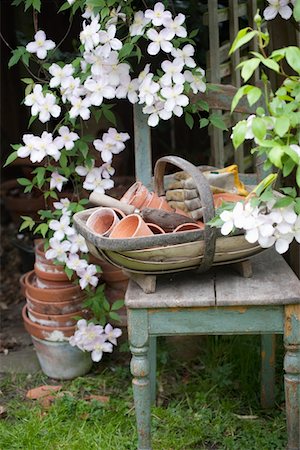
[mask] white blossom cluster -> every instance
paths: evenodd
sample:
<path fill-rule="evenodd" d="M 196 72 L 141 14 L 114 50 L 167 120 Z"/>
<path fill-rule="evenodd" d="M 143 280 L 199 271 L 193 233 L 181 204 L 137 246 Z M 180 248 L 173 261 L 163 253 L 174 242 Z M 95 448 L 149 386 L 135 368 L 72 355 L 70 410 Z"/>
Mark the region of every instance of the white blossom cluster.
<path fill-rule="evenodd" d="M 47 259 L 55 259 L 64 264 L 71 270 L 74 271 L 79 278 L 79 283 L 82 289 L 84 289 L 89 285 L 96 287 L 98 283 L 97 270 L 96 266 L 93 264 L 88 264 L 87 260 L 79 256 L 82 254 L 88 253 L 88 249 L 84 237 L 76 232 L 71 223 L 71 212 L 69 208 L 70 204 L 69 198 L 65 198 L 53 203 L 56 210 L 60 210 L 62 214 L 59 220 L 52 219 L 49 223 L 49 228 L 54 231 L 53 237 L 49 241 L 50 248 L 46 251 L 45 255 Z"/>
<path fill-rule="evenodd" d="M 292 16 L 292 12 L 293 12 L 290 6 L 291 5 L 295 5 L 296 0 L 267 0 L 269 5 L 266 7 L 263 13 L 265 20 L 271 20 L 275 18 L 278 14 L 284 19 L 287 20 Z"/>
<path fill-rule="evenodd" d="M 77 329 L 74 335 L 69 339 L 69 343 L 73 346 L 77 346 L 80 350 L 85 351 L 91 352 L 91 357 L 94 362 L 99 362 L 102 358 L 104 352 L 109 352 L 110 354 L 113 350 L 113 346 L 117 344 L 117 338 L 121 336 L 122 332 L 120 328 L 114 328 L 108 323 L 104 328 L 100 325 L 96 325 L 93 323 L 87 323 L 86 319 L 82 319 L 77 322 Z"/>
<path fill-rule="evenodd" d="M 280 208 L 273 208 L 275 203 L 275 199 L 256 207 L 252 207 L 250 202 L 237 202 L 232 211 L 225 210 L 220 214 L 220 218 L 223 222 L 221 229 L 222 235 L 229 235 L 235 228 L 245 230 L 245 239 L 250 243 L 258 242 L 261 247 L 266 248 L 273 246 L 275 244 L 276 251 L 281 254 L 287 251 L 291 242 L 295 239 L 300 244 L 300 216 L 297 216 L 292 205 Z"/>

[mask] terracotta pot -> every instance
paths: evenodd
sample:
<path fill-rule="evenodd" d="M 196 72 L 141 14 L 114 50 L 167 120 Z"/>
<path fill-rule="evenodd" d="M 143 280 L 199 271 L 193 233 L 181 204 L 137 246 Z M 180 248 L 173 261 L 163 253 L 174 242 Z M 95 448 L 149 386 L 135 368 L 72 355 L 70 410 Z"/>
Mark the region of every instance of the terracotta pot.
<path fill-rule="evenodd" d="M 218 194 L 213 194 L 214 204 L 215 208 L 217 208 L 221 206 L 223 202 L 237 202 L 241 201 L 244 202 L 246 198 L 237 194 L 229 193 L 220 193 Z"/>
<path fill-rule="evenodd" d="M 146 201 L 143 203 L 142 208 L 153 208 L 160 209 L 160 207 L 162 204 L 162 199 L 159 197 L 158 197 L 156 193 L 152 192 Z"/>
<path fill-rule="evenodd" d="M 93 363 L 89 352 L 83 352 L 76 347 L 72 347 L 68 342 L 54 342 L 38 339 L 32 336 L 32 339 L 43 373 L 49 377 L 55 379 L 69 380 L 87 374 L 90 370 Z"/>
<path fill-rule="evenodd" d="M 33 322 L 28 318 L 27 311 L 27 305 L 25 305 L 22 310 L 22 316 L 24 323 L 25 328 L 28 333 L 32 336 L 37 338 L 54 342 L 65 341 L 74 334 L 76 329 L 76 325 L 73 326 L 61 327 L 60 326 L 52 327 L 41 325 Z"/>
<path fill-rule="evenodd" d="M 85 313 L 81 310 L 76 311 L 72 313 L 64 314 L 42 314 L 38 312 L 31 310 L 27 303 L 27 311 L 28 317 L 31 321 L 40 325 L 56 328 L 57 327 L 67 327 L 76 325 L 77 320 L 73 317 L 79 316 L 84 318 Z"/>
<path fill-rule="evenodd" d="M 160 226 L 154 223 L 147 223 L 148 228 L 149 227 L 153 234 L 164 234 L 165 232 Z"/>
<path fill-rule="evenodd" d="M 63 281 L 69 281 L 68 277 L 64 270 L 63 266 L 60 266 L 52 264 L 45 264 L 39 261 L 35 263 L 34 268 L 36 274 L 39 279 L 44 280 L 54 281 L 58 282 Z"/>
<path fill-rule="evenodd" d="M 25 282 L 25 278 L 27 274 L 26 272 L 25 274 L 21 275 L 21 277 L 19 279 L 20 287 L 20 289 L 22 296 L 26 297 L 25 296 L 26 287 Z"/>
<path fill-rule="evenodd" d="M 122 195 L 121 201 L 135 206 L 135 207 L 140 209 L 146 200 L 149 194 L 149 192 L 147 188 L 140 182 L 136 182 L 129 188 L 123 196 Z"/>
<path fill-rule="evenodd" d="M 86 226 L 95 233 L 99 235 L 105 236 L 109 236 L 112 230 L 115 226 L 120 220 L 116 212 L 111 208 L 106 207 L 102 207 L 93 212 L 89 217 L 86 223 Z"/>
<path fill-rule="evenodd" d="M 135 214 L 131 214 L 124 218 L 118 223 L 110 234 L 110 238 L 122 238 L 143 237 L 153 235 L 152 231 L 150 229 L 139 215 Z"/>
<path fill-rule="evenodd" d="M 54 302 L 48 303 L 44 301 L 41 301 L 30 296 L 27 291 L 26 297 L 28 308 L 33 312 L 44 314 L 68 314 L 72 313 L 74 315 L 75 312 L 80 310 L 83 308 L 83 304 L 85 297 L 78 298 L 77 300 L 71 300 L 63 302 Z"/>
<path fill-rule="evenodd" d="M 26 292 L 29 296 L 40 301 L 51 302 L 64 302 L 72 300 L 74 301 L 83 298 L 84 294 L 79 285 L 74 285 L 71 281 L 59 288 L 55 287 L 50 289 L 47 285 L 48 283 L 42 287 L 40 283 L 38 286 L 38 281 L 34 271 L 27 273 L 25 278 Z"/>
<path fill-rule="evenodd" d="M 173 233 L 189 231 L 193 231 L 201 229 L 204 229 L 204 225 L 205 224 L 197 222 L 199 223 L 186 223 L 182 224 L 175 228 L 175 229 L 173 232 Z"/>

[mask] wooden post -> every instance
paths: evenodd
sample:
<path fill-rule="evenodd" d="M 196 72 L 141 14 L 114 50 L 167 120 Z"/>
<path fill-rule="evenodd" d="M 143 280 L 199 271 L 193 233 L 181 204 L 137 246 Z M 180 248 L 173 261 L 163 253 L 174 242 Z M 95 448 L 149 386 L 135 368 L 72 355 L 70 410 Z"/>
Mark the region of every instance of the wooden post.
<path fill-rule="evenodd" d="M 136 179 L 142 182 L 148 189 L 152 189 L 152 165 L 151 142 L 151 137 L 150 128 L 147 122 L 147 115 L 143 114 L 141 105 L 137 104 L 133 107 L 134 123 L 134 147 L 135 155 L 135 171 Z"/>

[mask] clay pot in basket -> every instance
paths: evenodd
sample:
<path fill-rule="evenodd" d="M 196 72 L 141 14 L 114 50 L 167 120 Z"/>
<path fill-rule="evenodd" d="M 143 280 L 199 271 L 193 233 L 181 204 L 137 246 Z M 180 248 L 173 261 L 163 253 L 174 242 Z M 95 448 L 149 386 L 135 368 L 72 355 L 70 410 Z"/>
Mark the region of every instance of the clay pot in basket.
<path fill-rule="evenodd" d="M 95 233 L 104 236 L 109 236 L 111 232 L 115 226 L 120 220 L 116 212 L 112 208 L 104 207 L 96 210 L 89 218 L 87 222 L 87 227 L 91 229 Z M 122 216 L 124 217 L 124 213 Z"/>
<path fill-rule="evenodd" d="M 143 205 L 147 199 L 149 197 L 150 193 L 146 187 L 140 182 L 136 182 L 130 187 L 122 197 L 120 200 L 125 203 L 130 204 L 140 209 Z"/>
<path fill-rule="evenodd" d="M 205 224 L 197 222 L 199 223 L 186 223 L 182 224 L 175 228 L 174 233 L 180 232 L 193 231 L 201 229 L 204 229 L 204 225 Z"/>
<path fill-rule="evenodd" d="M 244 202 L 246 198 L 237 194 L 231 193 L 220 193 L 218 194 L 214 194 L 213 197 L 215 209 L 221 206 L 223 202 L 231 202 L 235 203 L 240 201 Z"/>
<path fill-rule="evenodd" d="M 135 214 L 131 214 L 124 218 L 118 223 L 110 234 L 110 238 L 120 239 L 125 238 L 141 237 L 154 235 L 150 229 L 139 215 Z"/>

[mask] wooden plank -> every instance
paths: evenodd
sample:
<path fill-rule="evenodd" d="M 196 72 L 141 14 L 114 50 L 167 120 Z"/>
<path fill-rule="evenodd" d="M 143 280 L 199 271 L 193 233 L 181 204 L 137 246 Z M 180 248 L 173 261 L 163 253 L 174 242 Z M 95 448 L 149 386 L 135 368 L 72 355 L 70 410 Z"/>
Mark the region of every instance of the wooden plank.
<path fill-rule="evenodd" d="M 200 99 L 206 101 L 211 109 L 218 109 L 226 111 L 230 111 L 231 107 L 231 103 L 234 96 L 237 91 L 237 88 L 231 85 L 221 85 L 218 83 L 212 83 L 216 89 L 212 90 L 209 89 L 210 82 L 208 86 L 207 92 L 195 94 L 191 93 L 189 94 L 190 102 L 193 104 L 200 100 Z M 235 110 L 237 112 L 248 114 L 255 113 L 257 107 L 259 103 L 258 101 L 254 106 L 250 107 L 246 98 L 242 98 Z"/>
<path fill-rule="evenodd" d="M 147 115 L 143 114 L 141 105 L 135 104 L 133 108 L 134 130 L 134 140 L 135 162 L 135 171 L 136 179 L 142 182 L 147 188 L 152 189 L 152 163 L 151 140 L 150 128 L 147 123 L 148 118 Z"/>
<path fill-rule="evenodd" d="M 223 9 L 218 9 L 217 16 L 217 22 L 220 23 L 224 22 L 229 20 L 229 8 L 221 8 Z M 247 2 L 238 5 L 238 15 L 239 17 L 248 15 L 247 14 Z M 203 14 L 203 24 L 207 26 L 209 25 L 209 12 L 207 12 Z"/>
<path fill-rule="evenodd" d="M 224 267 L 216 273 L 216 293 L 217 305 L 223 306 L 230 305 L 259 305 L 294 304 L 300 302 L 300 281 L 282 257 L 274 249 L 270 249 L 252 258 L 253 277 L 245 279 L 234 273 L 230 266 Z"/>
<path fill-rule="evenodd" d="M 196 334 L 212 335 L 235 334 L 274 334 L 283 334 L 284 320 L 283 308 L 279 306 L 254 307 L 234 308 L 235 307 L 204 308 L 186 308 L 175 311 L 154 309 L 149 312 L 149 333 L 156 336 L 179 334 L 189 335 Z"/>
<path fill-rule="evenodd" d="M 210 306 L 215 305 L 215 298 L 213 274 L 207 273 L 199 275 L 189 271 L 184 273 L 178 273 L 163 275 L 157 278 L 157 289 L 155 293 L 145 294 L 134 282 L 130 281 L 127 290 L 125 297 L 125 303 L 128 308 L 174 308 L 196 306 Z"/>
<path fill-rule="evenodd" d="M 228 55 L 230 48 L 231 45 L 230 42 L 225 42 L 220 48 L 219 50 L 220 54 L 220 63 L 222 63 L 228 60 L 229 59 L 229 55 Z"/>

